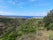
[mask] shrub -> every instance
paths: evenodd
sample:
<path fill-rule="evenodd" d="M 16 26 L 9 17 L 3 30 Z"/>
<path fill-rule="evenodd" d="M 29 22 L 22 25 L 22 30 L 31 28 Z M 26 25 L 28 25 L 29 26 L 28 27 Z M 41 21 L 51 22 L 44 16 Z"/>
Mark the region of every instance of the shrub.
<path fill-rule="evenodd" d="M 50 23 L 48 27 L 47 25 L 47 30 L 53 30 L 53 23 Z"/>

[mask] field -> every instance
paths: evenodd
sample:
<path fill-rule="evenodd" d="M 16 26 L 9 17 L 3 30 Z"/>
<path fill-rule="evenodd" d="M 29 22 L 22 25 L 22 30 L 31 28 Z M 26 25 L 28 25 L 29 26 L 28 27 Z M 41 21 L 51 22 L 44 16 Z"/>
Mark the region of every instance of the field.
<path fill-rule="evenodd" d="M 50 23 L 50 25 L 45 27 L 45 20 L 44 22 L 43 18 L 10 18 L 4 17 L 0 17 L 0 40 L 53 40 L 53 29 L 52 31 L 53 27 L 53 23 L 52 26 Z M 49 28 L 50 28 L 50 29 L 49 30 Z"/>

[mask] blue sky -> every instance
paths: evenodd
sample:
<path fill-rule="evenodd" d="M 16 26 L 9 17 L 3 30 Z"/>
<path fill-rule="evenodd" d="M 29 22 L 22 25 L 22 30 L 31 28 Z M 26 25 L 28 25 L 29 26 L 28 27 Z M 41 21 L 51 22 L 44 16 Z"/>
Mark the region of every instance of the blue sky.
<path fill-rule="evenodd" d="M 48 13 L 52 8 L 53 10 L 53 0 L 0 0 L 0 15 L 9 15 L 22 16 L 43 16 L 47 15 L 47 11 Z"/>

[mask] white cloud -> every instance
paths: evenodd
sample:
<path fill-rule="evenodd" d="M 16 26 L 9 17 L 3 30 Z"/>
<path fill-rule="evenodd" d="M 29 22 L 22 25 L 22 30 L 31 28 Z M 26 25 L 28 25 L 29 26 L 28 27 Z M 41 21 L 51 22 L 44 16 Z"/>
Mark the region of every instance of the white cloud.
<path fill-rule="evenodd" d="M 16 15 L 16 14 L 12 12 L 8 12 L 0 11 L 0 15 Z"/>
<path fill-rule="evenodd" d="M 12 0 L 8 0 L 8 3 L 11 4 L 15 5 L 17 3 Z"/>
<path fill-rule="evenodd" d="M 25 3 L 17 0 L 12 1 L 14 0 L 8 0 L 8 3 L 11 4 L 18 6 L 21 6 Z"/>

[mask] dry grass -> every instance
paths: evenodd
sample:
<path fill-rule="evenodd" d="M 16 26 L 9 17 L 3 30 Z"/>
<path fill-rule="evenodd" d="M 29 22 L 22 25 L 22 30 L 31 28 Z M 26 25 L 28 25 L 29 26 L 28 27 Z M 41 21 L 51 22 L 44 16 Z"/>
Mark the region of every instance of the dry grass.
<path fill-rule="evenodd" d="M 18 38 L 20 39 L 17 38 L 16 40 L 45 40 L 49 40 L 49 36 L 50 32 L 45 30 L 40 30 L 38 33 L 38 35 L 34 33 L 30 34 L 25 34 L 24 36 L 24 34 L 20 37 Z"/>

